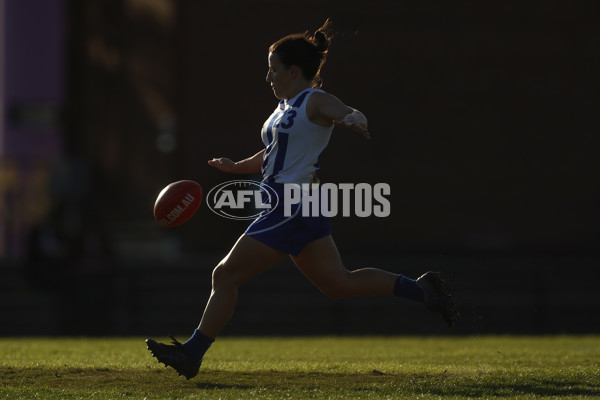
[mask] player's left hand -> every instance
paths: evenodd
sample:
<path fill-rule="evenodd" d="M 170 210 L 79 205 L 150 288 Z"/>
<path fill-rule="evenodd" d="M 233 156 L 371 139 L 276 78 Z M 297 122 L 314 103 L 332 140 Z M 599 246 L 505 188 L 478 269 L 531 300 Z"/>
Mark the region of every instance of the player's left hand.
<path fill-rule="evenodd" d="M 361 134 L 367 139 L 372 139 L 368 130 L 368 123 L 366 117 L 359 111 L 356 110 L 344 116 L 341 120 L 334 120 L 333 123 L 338 126 L 349 128 Z"/>
<path fill-rule="evenodd" d="M 222 172 L 231 173 L 235 172 L 237 165 L 238 164 L 228 158 L 213 158 L 212 160 L 208 160 L 208 165 L 209 165 L 218 169 L 222 171 Z"/>

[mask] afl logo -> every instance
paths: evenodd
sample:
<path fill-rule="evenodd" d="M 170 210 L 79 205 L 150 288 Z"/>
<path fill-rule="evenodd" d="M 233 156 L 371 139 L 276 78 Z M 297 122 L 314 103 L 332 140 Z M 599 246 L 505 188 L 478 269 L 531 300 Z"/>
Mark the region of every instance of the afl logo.
<path fill-rule="evenodd" d="M 207 205 L 215 214 L 229 219 L 240 220 L 251 220 L 257 218 L 260 214 L 265 215 L 271 212 L 276 207 L 279 202 L 279 198 L 275 190 L 265 183 L 249 180 L 236 180 L 222 183 L 212 188 L 208 193 L 206 199 Z"/>

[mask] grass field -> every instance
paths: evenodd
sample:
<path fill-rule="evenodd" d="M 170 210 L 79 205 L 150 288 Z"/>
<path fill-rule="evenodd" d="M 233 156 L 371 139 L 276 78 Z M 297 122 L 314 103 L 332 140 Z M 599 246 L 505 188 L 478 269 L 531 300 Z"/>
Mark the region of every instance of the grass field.
<path fill-rule="evenodd" d="M 207 355 L 199 375 L 188 381 L 160 365 L 150 355 L 142 338 L 108 339 L 74 338 L 0 338 L 0 399 L 365 399 L 450 399 L 483 398 L 519 399 L 526 398 L 600 398 L 600 336 L 565 336 L 533 337 L 481 336 L 477 337 L 332 337 L 298 338 L 222 338 L 215 343 Z"/>

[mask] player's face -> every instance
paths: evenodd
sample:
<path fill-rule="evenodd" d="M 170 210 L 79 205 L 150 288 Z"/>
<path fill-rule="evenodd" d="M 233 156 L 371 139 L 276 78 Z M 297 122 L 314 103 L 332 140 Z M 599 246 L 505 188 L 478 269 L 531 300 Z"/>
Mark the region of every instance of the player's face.
<path fill-rule="evenodd" d="M 276 97 L 281 100 L 284 99 L 289 99 L 289 94 L 291 83 L 291 79 L 290 68 L 287 68 L 281 61 L 279 56 L 275 53 L 269 53 L 268 60 L 268 72 L 265 80 L 270 83 Z"/>

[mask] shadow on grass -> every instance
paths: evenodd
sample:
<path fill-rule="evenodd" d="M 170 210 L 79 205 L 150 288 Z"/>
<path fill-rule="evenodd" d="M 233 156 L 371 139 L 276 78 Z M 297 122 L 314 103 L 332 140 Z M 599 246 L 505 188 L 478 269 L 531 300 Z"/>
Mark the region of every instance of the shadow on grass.
<path fill-rule="evenodd" d="M 326 390 L 347 391 L 394 392 L 397 387 L 404 386 L 403 391 L 420 381 L 436 381 L 444 378 L 444 374 L 434 373 L 404 374 L 388 374 L 375 370 L 368 372 L 346 373 L 318 372 L 286 371 L 274 371 L 238 372 L 214 370 L 205 370 L 192 380 L 199 380 L 196 386 L 200 389 L 291 389 L 328 391 Z"/>
<path fill-rule="evenodd" d="M 495 397 L 517 398 L 522 396 L 563 397 L 577 396 L 586 397 L 600 397 L 600 382 L 590 382 L 585 379 L 569 379 L 561 376 L 555 380 L 539 376 L 526 378 L 524 382 L 515 383 L 516 376 L 494 376 L 493 374 L 482 380 L 475 374 L 429 373 L 411 373 L 389 374 L 376 370 L 370 372 L 356 373 L 307 372 L 273 371 L 265 371 L 255 372 L 207 371 L 196 378 L 202 381 L 196 384 L 199 389 L 249 389 L 266 388 L 307 389 L 362 392 L 367 391 L 375 393 L 412 395 L 428 394 L 442 397 L 453 396 L 474 397 L 478 398 Z"/>
<path fill-rule="evenodd" d="M 331 393 L 345 393 L 349 395 L 368 392 L 378 397 L 403 396 L 412 397 L 423 394 L 435 395 L 442 398 L 457 396 L 483 398 L 489 397 L 516 398 L 524 396 L 559 397 L 600 397 L 600 380 L 590 381 L 583 376 L 556 376 L 551 379 L 541 374 L 522 378 L 515 375 L 490 375 L 439 373 L 411 373 L 389 374 L 376 370 L 352 373 L 286 371 L 273 370 L 249 372 L 227 371 L 206 369 L 189 381 L 177 376 L 173 370 L 151 367 L 132 369 L 90 368 L 48 368 L 38 367 L 30 368 L 0 367 L 0 386 L 18 388 L 50 387 L 83 394 L 101 388 L 114 391 L 135 393 L 139 391 L 166 395 L 176 390 L 191 394 L 205 392 L 224 393 L 230 391 L 242 393 L 259 389 L 271 392 L 294 391 L 327 395 Z"/>
<path fill-rule="evenodd" d="M 206 382 L 194 383 L 198 389 L 205 390 L 212 390 L 217 389 L 226 390 L 231 389 L 246 390 L 253 389 L 257 387 L 257 385 L 251 386 L 252 385 L 234 384 L 216 383 Z"/>

